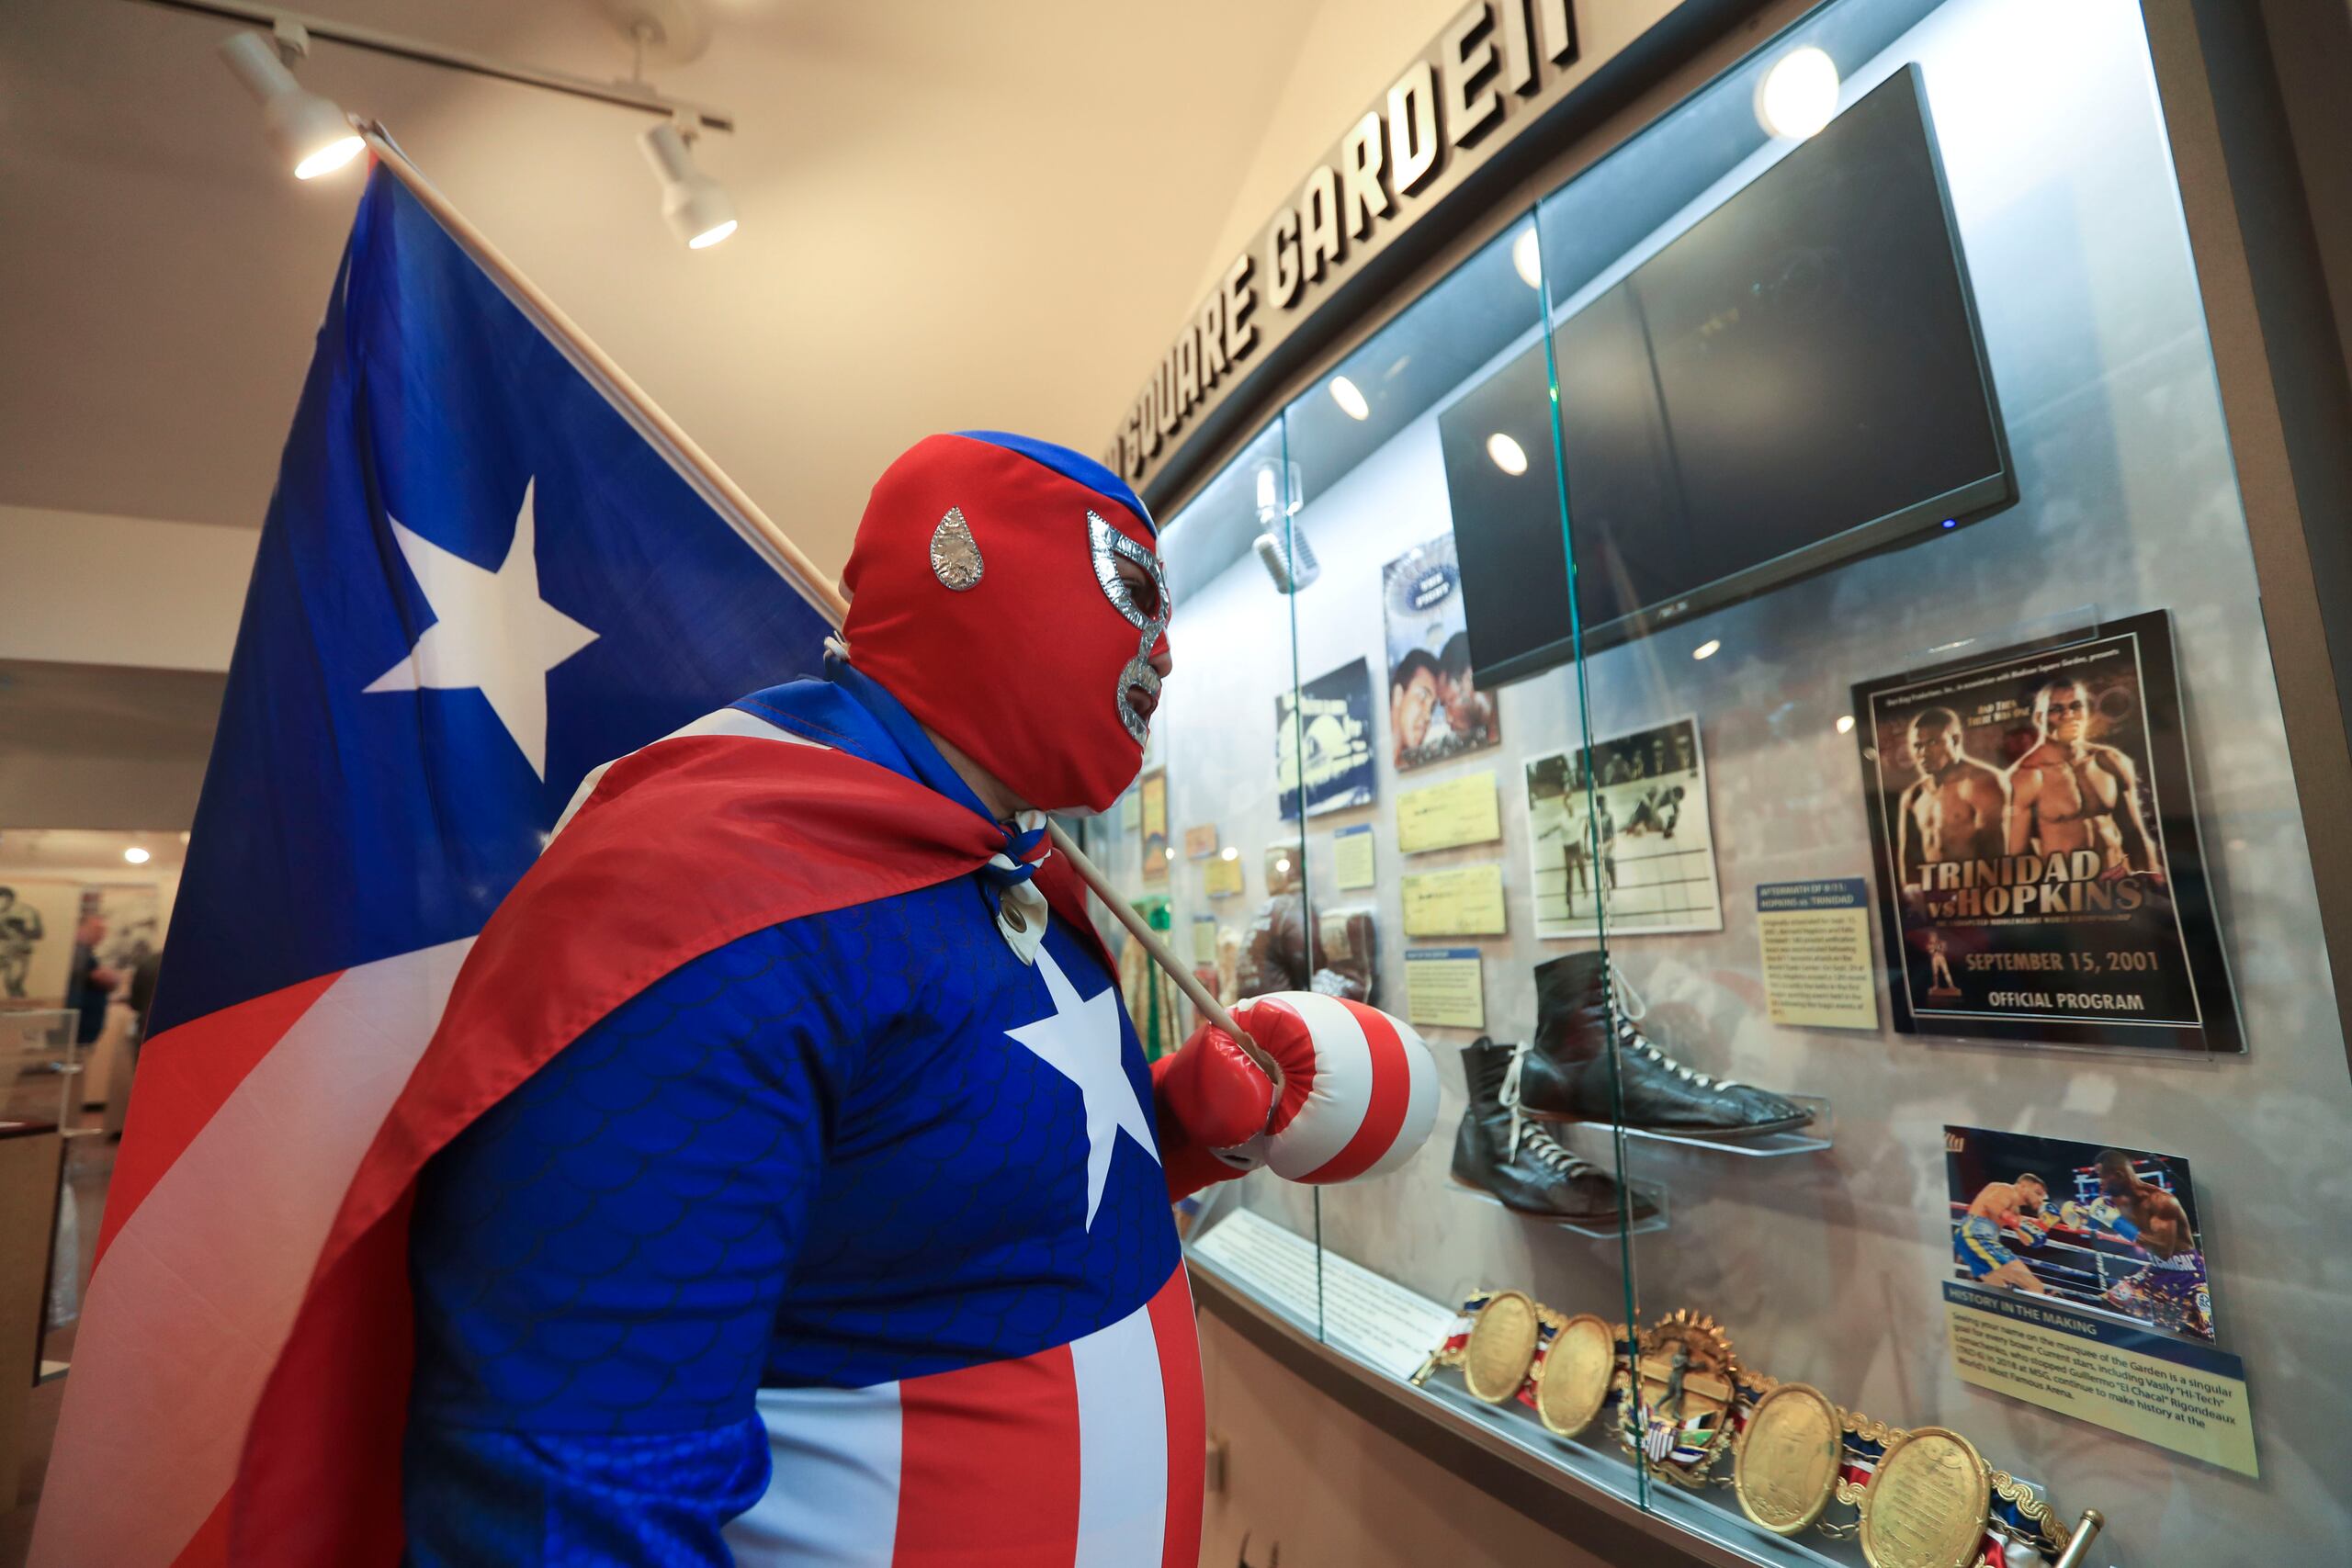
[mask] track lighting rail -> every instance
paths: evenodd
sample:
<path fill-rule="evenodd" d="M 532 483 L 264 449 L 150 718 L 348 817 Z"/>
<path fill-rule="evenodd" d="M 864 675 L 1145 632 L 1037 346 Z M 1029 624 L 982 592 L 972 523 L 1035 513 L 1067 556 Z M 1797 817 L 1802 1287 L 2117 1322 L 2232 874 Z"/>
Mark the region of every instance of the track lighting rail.
<path fill-rule="evenodd" d="M 639 83 L 604 83 L 562 73 L 503 61 L 370 28 L 243 0 L 138 0 L 139 4 L 275 29 L 281 19 L 300 26 L 313 39 L 423 63 L 605 103 L 668 119 L 689 117 L 706 130 L 731 132 L 735 129 L 732 116 L 725 111 L 658 94 Z"/>

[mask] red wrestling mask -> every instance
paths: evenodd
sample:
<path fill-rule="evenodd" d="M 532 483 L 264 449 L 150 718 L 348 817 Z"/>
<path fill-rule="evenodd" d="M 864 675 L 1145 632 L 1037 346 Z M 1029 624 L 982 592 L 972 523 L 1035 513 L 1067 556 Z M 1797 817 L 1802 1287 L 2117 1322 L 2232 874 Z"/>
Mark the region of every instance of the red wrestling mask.
<path fill-rule="evenodd" d="M 1170 604 L 1148 513 L 1134 492 L 1105 468 L 1067 448 L 995 432 L 929 436 L 897 460 L 875 485 L 842 581 L 853 602 L 842 630 L 854 667 L 880 682 L 919 721 L 956 746 L 1033 807 L 1104 810 L 1136 777 L 1160 680 L 1150 660 L 1164 649 Z"/>

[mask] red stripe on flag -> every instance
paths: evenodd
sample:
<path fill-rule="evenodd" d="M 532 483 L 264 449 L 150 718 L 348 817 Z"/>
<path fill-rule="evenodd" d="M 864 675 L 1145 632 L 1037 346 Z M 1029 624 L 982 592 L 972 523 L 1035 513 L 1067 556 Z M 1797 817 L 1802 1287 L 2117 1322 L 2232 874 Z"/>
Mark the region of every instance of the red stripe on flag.
<path fill-rule="evenodd" d="M 1335 1156 L 1300 1180 L 1317 1184 L 1344 1181 L 1362 1174 L 1394 1146 L 1410 1103 L 1411 1065 L 1392 1021 L 1380 1010 L 1343 999 L 1341 1003 L 1361 1025 L 1368 1046 L 1371 1066 L 1370 1097 L 1363 1121 L 1350 1141 Z"/>
<path fill-rule="evenodd" d="M 1024 1358 L 904 1381 L 901 1384 L 902 1432 L 900 1487 L 893 1568 L 1042 1568 L 1072 1562 L 1076 1552 L 1080 1486 L 1079 1409 L 1071 1351 L 1065 1345 Z"/>
<path fill-rule="evenodd" d="M 200 1017 L 161 1033 L 141 1046 L 132 1101 L 108 1190 L 96 1256 L 102 1259 L 115 1235 L 250 1072 L 340 976 L 339 970 Z"/>
<path fill-rule="evenodd" d="M 1148 1307 L 1159 1356 L 1166 1421 L 1168 1466 L 1163 1568 L 1190 1568 L 1199 1561 L 1204 1495 L 1205 1428 L 1204 1398 L 1194 1312 L 1186 1270 L 1181 1262 Z"/>
<path fill-rule="evenodd" d="M 171 1568 L 227 1568 L 229 1562 L 230 1495 L 225 1492 L 202 1526 L 172 1561 Z"/>

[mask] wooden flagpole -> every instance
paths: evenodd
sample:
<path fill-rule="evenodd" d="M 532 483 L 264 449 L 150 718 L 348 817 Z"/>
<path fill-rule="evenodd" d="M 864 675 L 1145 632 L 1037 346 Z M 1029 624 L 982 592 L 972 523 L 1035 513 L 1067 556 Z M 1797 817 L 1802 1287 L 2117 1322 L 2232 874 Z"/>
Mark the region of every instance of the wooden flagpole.
<path fill-rule="evenodd" d="M 361 129 L 373 153 L 497 283 L 538 320 L 539 324 L 672 449 L 714 498 L 779 558 L 806 597 L 838 628 L 849 607 L 839 588 L 664 411 L 542 290 L 514 265 L 399 150 L 380 125 L 370 121 Z M 1233 1037 L 1272 1080 L 1278 1107 L 1285 1079 L 1280 1066 L 1250 1039 L 1224 1007 L 1175 955 L 1060 826 L 1048 820 L 1050 840 L 1136 942 L 1207 1019 Z"/>

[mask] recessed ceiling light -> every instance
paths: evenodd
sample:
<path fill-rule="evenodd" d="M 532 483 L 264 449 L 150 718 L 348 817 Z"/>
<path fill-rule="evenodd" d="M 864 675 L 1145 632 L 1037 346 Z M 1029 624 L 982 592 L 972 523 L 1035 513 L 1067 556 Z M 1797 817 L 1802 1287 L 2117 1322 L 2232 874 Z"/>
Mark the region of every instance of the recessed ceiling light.
<path fill-rule="evenodd" d="M 1846 715 L 1840 716 L 1836 722 L 1836 731 L 1841 735 L 1850 733 L 1854 727 L 1855 720 L 1852 715 Z"/>
<path fill-rule="evenodd" d="M 1329 385 L 1330 395 L 1340 409 L 1351 419 L 1360 422 L 1367 419 L 1369 412 L 1368 403 L 1363 394 L 1351 379 L 1343 374 L 1333 377 Z"/>
<path fill-rule="evenodd" d="M 1227 862 L 1236 861 L 1238 857 L 1238 848 L 1228 847 L 1222 851 L 1221 858 Z"/>
<path fill-rule="evenodd" d="M 1768 134 L 1800 141 L 1819 132 L 1837 114 L 1840 82 L 1836 65 L 1827 53 L 1816 47 L 1808 46 L 1792 51 L 1772 64 L 1758 82 L 1755 101 L 1756 115 Z"/>
<path fill-rule="evenodd" d="M 1536 229 L 1532 225 L 1512 243 L 1511 256 L 1515 270 L 1525 284 L 1532 288 L 1540 288 L 1543 283 L 1540 242 Z"/>
<path fill-rule="evenodd" d="M 1692 659 L 1703 660 L 1714 655 L 1721 648 L 1720 639 L 1710 639 L 1692 649 Z"/>
<path fill-rule="evenodd" d="M 151 858 L 151 852 L 144 847 L 134 845 L 125 848 L 122 852 L 123 858 L 127 863 L 135 865 L 147 863 Z"/>
<path fill-rule="evenodd" d="M 1518 442 L 1509 434 L 1498 432 L 1489 435 L 1487 444 L 1487 454 L 1499 469 L 1514 477 L 1525 474 L 1528 468 L 1527 455 Z"/>

